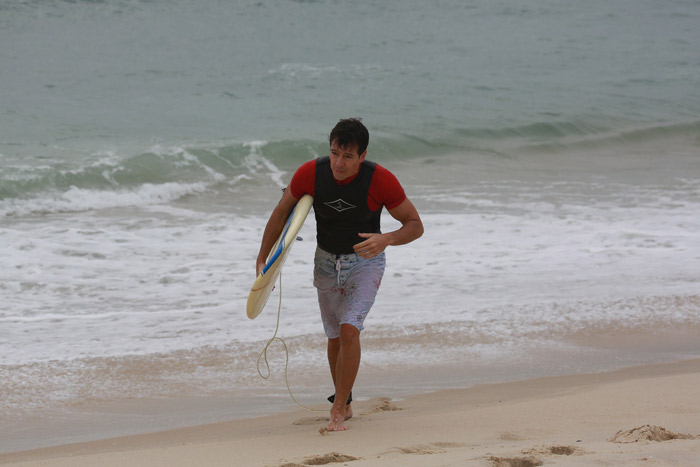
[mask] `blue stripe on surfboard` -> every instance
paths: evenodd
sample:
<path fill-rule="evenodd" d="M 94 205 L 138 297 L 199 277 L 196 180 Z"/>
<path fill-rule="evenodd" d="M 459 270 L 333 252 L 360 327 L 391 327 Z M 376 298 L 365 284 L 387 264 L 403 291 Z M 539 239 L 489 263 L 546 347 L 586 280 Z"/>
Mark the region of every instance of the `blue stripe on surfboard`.
<path fill-rule="evenodd" d="M 264 267 L 262 273 L 263 276 L 276 261 L 279 257 L 284 249 L 286 244 L 284 240 L 287 233 L 290 227 L 296 209 L 296 205 L 291 212 L 288 219 L 284 230 L 281 236 L 282 240 L 278 246 L 276 250 L 270 259 Z"/>

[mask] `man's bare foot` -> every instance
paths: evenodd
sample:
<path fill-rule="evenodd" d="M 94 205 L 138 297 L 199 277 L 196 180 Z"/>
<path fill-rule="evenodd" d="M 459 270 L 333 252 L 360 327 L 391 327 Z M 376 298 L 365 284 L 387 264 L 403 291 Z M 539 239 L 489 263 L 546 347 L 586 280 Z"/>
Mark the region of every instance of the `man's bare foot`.
<path fill-rule="evenodd" d="M 348 430 L 344 423 L 346 419 L 346 412 L 344 407 L 336 408 L 335 403 L 331 410 L 329 423 L 327 427 L 328 431 L 343 431 Z"/>

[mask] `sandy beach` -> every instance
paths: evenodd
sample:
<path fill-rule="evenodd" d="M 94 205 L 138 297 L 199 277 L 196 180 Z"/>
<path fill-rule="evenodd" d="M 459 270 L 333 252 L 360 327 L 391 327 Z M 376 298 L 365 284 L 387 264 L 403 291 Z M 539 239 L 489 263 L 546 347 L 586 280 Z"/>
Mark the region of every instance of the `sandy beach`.
<path fill-rule="evenodd" d="M 0 466 L 235 466 L 252 467 L 349 466 L 700 466 L 700 66 L 700 0 L 630 1 L 382 1 L 0 0 L 0 403 Z M 392 173 L 420 215 L 425 232 L 417 241 L 387 247 L 386 271 L 362 331 L 361 366 L 353 387 L 353 413 L 347 433 L 325 432 L 333 385 L 314 275 L 318 231 L 314 213 L 304 223 L 265 309 L 252 321 L 244 313 L 266 224 L 300 167 L 330 154 L 329 132 L 340 119 L 360 117 L 371 134 L 366 158 Z M 382 202 L 381 232 L 400 230 L 399 187 L 373 177 L 339 191 L 361 189 L 341 225 Z M 305 185 L 322 208 L 325 189 L 316 190 L 315 174 Z"/>
<path fill-rule="evenodd" d="M 398 400 L 378 398 L 354 402 L 355 416 L 348 422 L 349 432 L 326 433 L 325 412 L 301 410 L 262 417 L 0 455 L 0 464 L 20 466 L 183 466 L 196 465 L 219 466 L 264 466 L 349 465 L 353 467 L 370 466 L 421 466 L 642 465 L 696 466 L 700 460 L 700 400 L 697 396 L 700 385 L 700 360 L 636 367 L 599 374 L 558 376 L 429 393 Z"/>

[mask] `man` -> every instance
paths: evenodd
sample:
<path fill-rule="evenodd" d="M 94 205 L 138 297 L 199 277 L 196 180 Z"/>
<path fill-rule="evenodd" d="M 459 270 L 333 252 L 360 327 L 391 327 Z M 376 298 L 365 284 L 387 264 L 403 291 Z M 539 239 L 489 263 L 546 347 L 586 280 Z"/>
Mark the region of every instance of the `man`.
<path fill-rule="evenodd" d="M 364 321 L 373 303 L 383 275 L 385 264 L 385 249 L 390 245 L 402 245 L 419 238 L 423 233 L 423 225 L 416 209 L 393 174 L 378 164 L 365 160 L 369 141 L 369 132 L 359 119 L 345 119 L 339 121 L 329 135 L 330 151 L 329 156 L 310 161 L 299 167 L 266 225 L 257 261 L 257 275 L 261 272 L 271 249 L 296 203 L 305 193 L 314 196 L 313 206 L 317 223 L 317 248 L 314 263 L 314 284 L 317 289 L 320 309 L 325 332 L 328 338 L 328 360 L 336 394 L 328 398 L 332 403 L 328 431 L 346 431 L 345 421 L 352 417 L 351 392 L 359 368 L 361 352 L 360 335 Z M 380 214 L 384 206 L 403 225 L 396 231 L 380 233 Z"/>

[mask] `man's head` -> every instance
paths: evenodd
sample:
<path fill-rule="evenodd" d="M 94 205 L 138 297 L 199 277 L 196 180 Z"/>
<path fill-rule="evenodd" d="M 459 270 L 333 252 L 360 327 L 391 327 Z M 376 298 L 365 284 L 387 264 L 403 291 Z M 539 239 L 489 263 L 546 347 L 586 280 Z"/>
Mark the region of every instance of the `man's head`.
<path fill-rule="evenodd" d="M 352 146 L 357 146 L 357 152 L 360 156 L 366 151 L 369 141 L 369 132 L 359 118 L 341 119 L 332 130 L 329 137 L 329 143 L 332 145 L 335 140 L 337 147 L 346 149 Z"/>
<path fill-rule="evenodd" d="M 330 133 L 330 159 L 332 172 L 335 179 L 340 180 L 344 180 L 356 174 L 359 170 L 360 164 L 364 161 L 369 140 L 369 133 L 365 126 L 361 123 L 360 119 L 348 119 L 340 120 Z"/>

